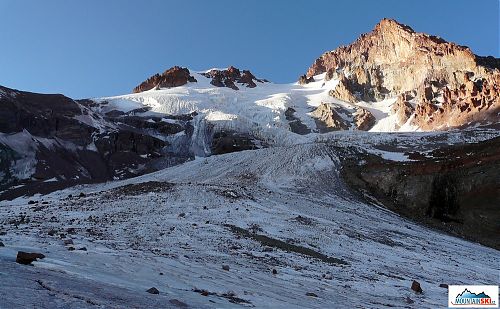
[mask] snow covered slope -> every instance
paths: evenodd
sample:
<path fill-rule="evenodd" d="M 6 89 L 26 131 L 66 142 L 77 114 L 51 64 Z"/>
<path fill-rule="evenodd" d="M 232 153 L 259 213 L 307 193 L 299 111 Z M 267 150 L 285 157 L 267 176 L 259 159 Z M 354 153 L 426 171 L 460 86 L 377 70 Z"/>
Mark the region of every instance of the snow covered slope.
<path fill-rule="evenodd" d="M 447 292 L 440 284 L 483 284 L 497 282 L 499 268 L 497 251 L 422 227 L 374 204 L 368 204 L 348 190 L 339 177 L 339 156 L 330 143 L 306 144 L 240 152 L 199 159 L 155 173 L 124 181 L 68 189 L 44 196 L 32 197 L 39 203 L 27 207 L 28 197 L 0 203 L 5 248 L 0 248 L 2 308 L 38 306 L 54 308 L 77 307 L 81 308 L 106 307 L 165 308 L 181 302 L 195 308 L 234 308 L 238 307 L 275 308 L 380 308 L 389 306 L 400 308 L 434 308 L 446 306 Z M 17 250 L 41 252 L 48 256 L 31 268 L 13 263 Z M 416 295 L 410 288 L 413 279 L 420 282 L 425 293 Z M 152 296 L 144 291 L 154 286 L 161 292 Z M 71 239 L 74 244 L 64 245 L 65 239 Z"/>
<path fill-rule="evenodd" d="M 284 113 L 291 107 L 295 111 L 294 115 L 313 132 L 318 132 L 316 124 L 310 113 L 323 102 L 338 108 L 352 112 L 357 106 L 369 109 L 376 118 L 376 123 L 371 131 L 378 132 L 384 131 L 388 132 L 405 130 L 413 131 L 417 129 L 409 126 L 400 128 L 391 115 L 390 108 L 394 100 L 390 100 L 379 104 L 368 103 L 364 102 L 353 104 L 341 101 L 330 96 L 328 92 L 339 82 L 335 80 L 325 81 L 325 73 L 314 77 L 315 81 L 306 85 L 263 83 L 254 88 L 240 87 L 240 91 L 222 87 L 215 87 L 210 84 L 210 79 L 198 73 L 191 73 L 198 80 L 176 88 L 165 88 L 127 95 L 95 99 L 98 102 L 106 102 L 104 106 L 99 107 L 98 111 L 104 113 L 116 110 L 124 112 L 146 107 L 150 108 L 151 115 L 159 114 L 176 115 L 188 114 L 194 112 L 199 112 L 200 122 L 207 121 L 213 124 L 220 129 L 244 131 L 263 138 L 275 141 L 287 136 L 291 126 Z M 348 116 L 345 121 L 353 121 Z"/>

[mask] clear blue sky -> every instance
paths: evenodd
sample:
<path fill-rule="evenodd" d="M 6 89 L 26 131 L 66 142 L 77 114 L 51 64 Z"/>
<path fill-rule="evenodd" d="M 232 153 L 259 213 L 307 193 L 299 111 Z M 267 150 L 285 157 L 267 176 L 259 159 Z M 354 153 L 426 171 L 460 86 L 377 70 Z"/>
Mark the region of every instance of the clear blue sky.
<path fill-rule="evenodd" d="M 448 40 L 471 47 L 476 54 L 499 56 L 499 0 L 308 0 L 263 0 L 259 1 L 209 0 L 83 0 L 79 1 L 61 0 L 0 0 L 0 85 L 33 92 L 60 93 L 76 98 L 93 97 L 129 93 L 133 87 L 149 76 L 175 65 L 186 66 L 196 70 L 233 65 L 251 70 L 258 76 L 277 82 L 293 82 L 323 52 L 351 42 L 362 33 L 370 31 L 382 17 L 394 18 L 418 31 L 438 35 Z"/>

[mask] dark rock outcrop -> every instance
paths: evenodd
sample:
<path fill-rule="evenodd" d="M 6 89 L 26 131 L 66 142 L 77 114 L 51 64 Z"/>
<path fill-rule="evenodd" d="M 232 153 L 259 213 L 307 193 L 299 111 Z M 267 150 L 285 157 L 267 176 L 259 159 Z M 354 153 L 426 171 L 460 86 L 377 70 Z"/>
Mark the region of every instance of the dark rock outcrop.
<path fill-rule="evenodd" d="M 192 76 L 187 68 L 183 68 L 178 66 L 174 66 L 161 74 L 156 74 L 152 76 L 133 89 L 133 92 L 136 93 L 148 90 L 155 88 L 170 88 L 175 87 L 182 86 L 190 82 L 196 82 L 196 79 Z"/>
<path fill-rule="evenodd" d="M 257 149 L 262 147 L 261 142 L 253 138 L 247 134 L 228 131 L 221 131 L 215 133 L 212 140 L 211 150 L 212 154 L 216 155 L 221 154 L 241 151 L 248 150 Z"/>
<path fill-rule="evenodd" d="M 342 176 L 352 187 L 361 192 L 369 192 L 390 209 L 405 216 L 462 237 L 499 249 L 500 243 L 498 236 L 500 229 L 500 190 L 498 186 L 500 179 L 498 172 L 500 168 L 500 137 L 474 144 L 463 144 L 452 146 L 445 146 L 435 149 L 427 156 L 411 155 L 412 161 L 397 162 L 384 160 L 376 156 L 359 154 L 346 156 L 343 165 Z M 365 164 L 359 164 L 360 160 L 365 160 Z"/>
<path fill-rule="evenodd" d="M 212 79 L 210 83 L 217 87 L 227 87 L 235 90 L 239 90 L 239 88 L 235 83 L 243 85 L 249 88 L 254 88 L 257 86 L 256 82 L 264 84 L 265 80 L 257 79 L 250 71 L 246 70 L 241 71 L 233 66 L 228 67 L 230 68 L 224 70 L 220 70 L 214 69 L 202 74 L 204 76 Z"/>
<path fill-rule="evenodd" d="M 18 91 L 0 86 L 0 132 L 5 133 L 14 133 L 26 130 L 31 134 L 39 137 L 48 138 L 58 138 L 70 141 L 78 145 L 83 145 L 88 144 L 91 140 L 91 136 L 95 129 L 75 119 L 75 117 L 84 117 L 88 116 L 88 111 L 84 109 L 75 101 L 69 98 L 59 94 L 40 94 L 28 92 Z"/>
<path fill-rule="evenodd" d="M 294 108 L 288 107 L 284 114 L 285 118 L 288 122 L 291 131 L 297 134 L 304 135 L 311 133 L 311 130 L 296 116 L 295 115 L 296 111 Z"/>
<path fill-rule="evenodd" d="M 171 145 L 164 138 L 184 131 L 185 141 L 187 145 L 193 131 L 191 122 L 195 114 L 175 116 L 155 117 L 146 115 L 147 109 L 103 114 L 99 112 L 100 106 L 90 100 L 73 100 L 62 95 L 40 94 L 13 90 L 0 86 L 0 120 L 0 133 L 5 133 L 0 140 L 0 199 L 11 199 L 21 195 L 29 195 L 48 192 L 77 184 L 99 182 L 136 176 L 186 161 L 192 156 L 187 149 L 175 145 L 175 152 L 170 150 Z"/>

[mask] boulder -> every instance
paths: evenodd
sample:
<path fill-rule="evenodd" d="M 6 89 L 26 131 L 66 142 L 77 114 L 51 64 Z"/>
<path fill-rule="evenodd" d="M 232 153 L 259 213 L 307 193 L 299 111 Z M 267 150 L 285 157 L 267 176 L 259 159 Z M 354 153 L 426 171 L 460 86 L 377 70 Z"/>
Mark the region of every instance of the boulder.
<path fill-rule="evenodd" d="M 45 258 L 45 255 L 44 255 L 40 253 L 31 253 L 20 251 L 17 254 L 16 258 L 16 262 L 20 264 L 27 265 L 29 265 L 34 261 Z"/>
<path fill-rule="evenodd" d="M 420 283 L 414 280 L 412 283 L 411 288 L 411 289 L 417 293 L 422 293 L 423 291 L 420 285 Z"/>
<path fill-rule="evenodd" d="M 159 290 L 157 288 L 153 287 L 149 288 L 151 289 L 146 290 L 147 293 L 154 294 L 159 294 Z"/>

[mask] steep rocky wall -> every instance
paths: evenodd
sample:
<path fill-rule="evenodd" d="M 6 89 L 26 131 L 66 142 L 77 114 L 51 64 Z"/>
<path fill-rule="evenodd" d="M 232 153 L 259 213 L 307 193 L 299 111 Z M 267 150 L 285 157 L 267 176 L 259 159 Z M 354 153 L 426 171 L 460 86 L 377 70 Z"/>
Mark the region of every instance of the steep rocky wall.
<path fill-rule="evenodd" d="M 391 210 L 439 229 L 500 249 L 500 187 L 500 150 L 500 138 L 475 144 L 452 146 L 434 150 L 432 159 L 416 156 L 412 156 L 416 161 L 401 162 L 387 161 L 375 156 L 368 155 L 357 157 L 349 156 L 344 160 L 342 174 L 345 180 L 356 190 L 370 193 Z M 367 164 L 358 164 L 362 157 Z"/>
<path fill-rule="evenodd" d="M 0 150 L 0 190 L 7 190 L 0 193 L 0 199 L 11 199 L 19 195 L 41 193 L 80 183 L 98 182 L 131 177 L 150 172 L 188 160 L 193 155 L 186 151 L 171 150 L 169 137 L 184 131 L 185 140 L 179 141 L 189 145 L 192 129 L 191 123 L 193 115 L 176 116 L 164 122 L 162 117 L 153 117 L 147 114 L 148 110 L 135 110 L 129 113 L 114 111 L 101 115 L 94 101 L 88 100 L 76 101 L 59 94 L 39 94 L 14 90 L 0 86 L 0 121 Z"/>

